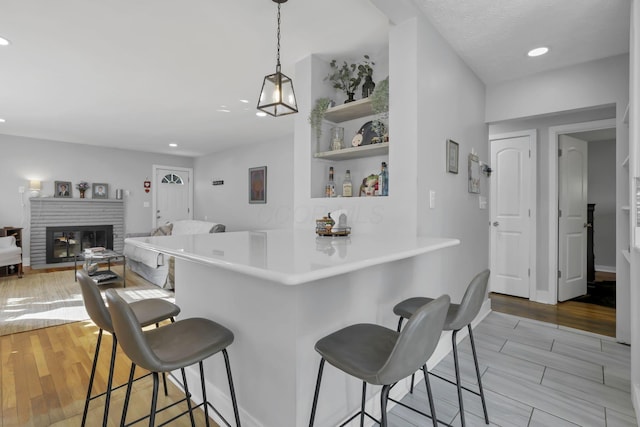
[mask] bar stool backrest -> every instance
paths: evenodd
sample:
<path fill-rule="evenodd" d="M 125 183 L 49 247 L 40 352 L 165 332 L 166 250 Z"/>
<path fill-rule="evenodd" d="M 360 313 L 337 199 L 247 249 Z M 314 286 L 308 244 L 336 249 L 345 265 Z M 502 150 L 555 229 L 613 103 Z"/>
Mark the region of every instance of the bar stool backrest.
<path fill-rule="evenodd" d="M 475 318 L 479 312 L 486 296 L 489 276 L 490 276 L 490 270 L 486 269 L 475 276 L 469 284 L 460 304 L 456 316 L 452 319 L 448 319 L 449 324 L 444 327 L 448 330 L 459 330 L 470 324 Z"/>
<path fill-rule="evenodd" d="M 97 285 L 89 276 L 85 270 L 77 270 L 76 276 L 80 285 L 85 307 L 92 321 L 100 328 L 112 333 L 114 332 L 113 326 L 110 314 L 101 295 Z"/>
<path fill-rule="evenodd" d="M 106 292 L 107 299 L 115 333 L 122 348 L 131 361 L 142 368 L 155 372 L 163 372 L 162 364 L 150 346 L 145 337 L 141 326 L 134 312 L 126 301 L 121 297 L 117 293 L 114 289 L 108 289 Z"/>
<path fill-rule="evenodd" d="M 412 315 L 405 327 L 401 332 L 389 357 L 378 373 L 378 384 L 392 384 L 411 375 L 423 366 L 432 354 L 438 344 L 450 302 L 450 298 L 447 294 L 442 296 L 423 306 Z"/>

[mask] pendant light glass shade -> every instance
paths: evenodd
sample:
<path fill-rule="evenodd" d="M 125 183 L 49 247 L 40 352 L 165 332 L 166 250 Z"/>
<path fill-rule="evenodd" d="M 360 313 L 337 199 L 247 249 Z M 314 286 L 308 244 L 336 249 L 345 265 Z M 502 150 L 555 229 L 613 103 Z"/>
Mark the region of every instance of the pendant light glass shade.
<path fill-rule="evenodd" d="M 281 72 L 280 57 L 280 4 L 288 0 L 272 0 L 278 4 L 277 27 L 277 58 L 276 73 L 265 76 L 257 107 L 260 110 L 270 115 L 275 117 L 299 112 L 298 111 L 292 80 Z"/>
<path fill-rule="evenodd" d="M 280 72 L 280 68 L 278 65 L 276 73 L 265 76 L 257 108 L 273 116 L 280 116 L 299 112 L 298 111 L 292 80 L 288 77 Z"/>

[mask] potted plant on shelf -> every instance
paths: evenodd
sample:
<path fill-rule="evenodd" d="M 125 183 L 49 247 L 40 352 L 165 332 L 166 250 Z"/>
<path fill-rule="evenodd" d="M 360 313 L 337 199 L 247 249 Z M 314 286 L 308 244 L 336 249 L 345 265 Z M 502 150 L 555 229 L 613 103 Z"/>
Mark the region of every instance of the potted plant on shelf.
<path fill-rule="evenodd" d="M 322 126 L 326 111 L 332 105 L 332 101 L 328 98 L 318 98 L 315 103 L 315 105 L 311 111 L 308 120 L 310 124 L 312 129 L 315 133 L 316 138 L 316 142 L 319 148 L 320 138 L 322 134 Z"/>
<path fill-rule="evenodd" d="M 372 77 L 373 71 L 372 66 L 376 64 L 372 61 L 368 55 L 364 55 L 364 61 L 358 65 L 358 74 L 360 78 L 364 78 L 364 82 L 362 86 L 362 99 L 369 97 L 373 92 L 375 88 L 375 84 Z"/>
<path fill-rule="evenodd" d="M 386 123 L 388 119 L 389 103 L 389 82 L 388 77 L 378 83 L 371 96 L 371 104 L 372 110 L 377 117 L 373 120 L 372 127 L 374 131 L 377 134 L 382 137 L 382 143 L 388 141 L 388 131 Z"/>
<path fill-rule="evenodd" d="M 347 100 L 343 103 L 347 103 L 355 101 L 354 95 L 361 82 L 361 76 L 358 71 L 358 65 L 353 63 L 349 64 L 344 60 L 341 66 L 337 66 L 337 60 L 333 59 L 330 63 L 331 73 L 325 77 L 325 80 L 329 80 L 332 84 L 333 88 L 344 91 L 347 95 Z"/>

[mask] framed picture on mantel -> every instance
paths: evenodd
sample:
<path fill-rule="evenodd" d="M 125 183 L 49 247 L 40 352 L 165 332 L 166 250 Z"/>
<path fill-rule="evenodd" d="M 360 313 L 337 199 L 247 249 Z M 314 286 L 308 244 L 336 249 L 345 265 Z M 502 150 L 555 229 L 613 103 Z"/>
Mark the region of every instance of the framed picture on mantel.
<path fill-rule="evenodd" d="M 55 188 L 54 197 L 65 198 L 71 198 L 72 196 L 72 189 L 71 182 L 65 181 L 55 181 L 54 186 Z"/>
<path fill-rule="evenodd" d="M 92 186 L 92 198 L 97 199 L 107 199 L 108 197 L 108 184 L 102 183 L 93 183 Z"/>
<path fill-rule="evenodd" d="M 267 178 L 267 169 L 266 165 L 261 167 L 249 168 L 249 204 L 266 204 Z"/>

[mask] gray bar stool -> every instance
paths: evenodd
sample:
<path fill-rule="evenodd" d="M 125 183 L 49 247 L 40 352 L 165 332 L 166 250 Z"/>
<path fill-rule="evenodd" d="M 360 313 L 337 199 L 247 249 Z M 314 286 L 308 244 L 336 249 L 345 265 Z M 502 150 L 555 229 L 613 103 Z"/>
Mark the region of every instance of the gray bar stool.
<path fill-rule="evenodd" d="M 454 383 L 447 379 L 431 373 L 435 376 L 457 386 L 461 420 L 461 425 L 465 426 L 464 410 L 462 392 L 463 388 L 472 393 L 480 396 L 483 408 L 485 423 L 490 424 L 482 384 L 471 324 L 479 312 L 486 295 L 490 271 L 487 269 L 477 274 L 468 286 L 460 304 L 450 304 L 444 326 L 445 331 L 453 331 L 452 340 L 456 382 Z M 461 385 L 460 373 L 456 338 L 457 332 L 466 326 L 468 329 L 478 383 L 478 391 L 471 390 Z M 399 316 L 398 331 L 401 330 L 403 319 L 408 318 L 422 306 L 432 300 L 431 298 L 413 297 L 398 303 L 393 310 L 395 314 Z M 413 375 L 411 388 L 413 389 Z"/>
<path fill-rule="evenodd" d="M 390 388 L 399 381 L 425 366 L 427 361 L 437 346 L 441 334 L 450 300 L 448 295 L 444 295 L 418 309 L 408 322 L 402 333 L 374 324 L 358 324 L 346 327 L 319 340 L 314 347 L 321 357 L 309 426 L 313 426 L 324 365 L 325 361 L 339 369 L 363 381 L 361 410 L 346 421 L 343 426 L 359 415 L 362 426 L 365 415 L 373 420 L 379 422 L 365 411 L 366 384 L 382 385 L 380 426 L 387 427 L 386 407 Z M 433 424 L 437 427 L 435 409 L 426 369 L 424 374 Z"/>
<path fill-rule="evenodd" d="M 87 393 L 82 417 L 81 426 L 85 426 L 90 401 L 106 394 L 105 406 L 102 426 L 107 426 L 111 392 L 125 385 L 124 384 L 117 387 L 112 387 L 117 345 L 117 339 L 109 312 L 97 286 L 84 270 L 77 270 L 76 277 L 80 285 L 85 307 L 92 321 L 99 327 L 99 331 Z M 180 307 L 166 300 L 154 298 L 133 302 L 131 308 L 142 327 L 158 323 L 168 319 L 174 322 L 174 317 L 180 313 Z M 111 333 L 113 337 L 111 353 L 110 366 L 107 383 L 107 388 L 105 392 L 92 396 L 92 392 L 102 338 L 104 330 Z M 163 377 L 164 382 L 165 394 L 167 394 L 166 381 Z"/>
<path fill-rule="evenodd" d="M 169 372 L 177 369 L 181 369 L 186 402 L 189 409 L 164 423 L 165 424 L 189 412 L 192 426 L 195 425 L 193 410 L 203 405 L 207 427 L 209 424 L 208 405 L 229 425 L 222 415 L 207 400 L 203 364 L 203 360 L 219 352 L 223 352 L 235 418 L 236 426 L 240 427 L 239 415 L 229 360 L 226 349 L 234 340 L 234 335 L 230 330 L 215 322 L 204 318 L 189 318 L 152 330 L 142 330 L 133 310 L 113 289 L 109 289 L 106 293 L 114 328 L 119 339 L 121 347 L 133 363 L 131 369 L 122 415 L 121 426 L 125 425 L 127 412 L 136 365 L 153 372 L 153 390 L 150 414 L 128 424 L 134 424 L 143 419 L 149 417 L 149 426 L 155 426 L 155 414 L 167 408 L 157 409 L 157 401 L 159 372 Z M 192 407 L 184 367 L 199 363 L 203 402 Z"/>

